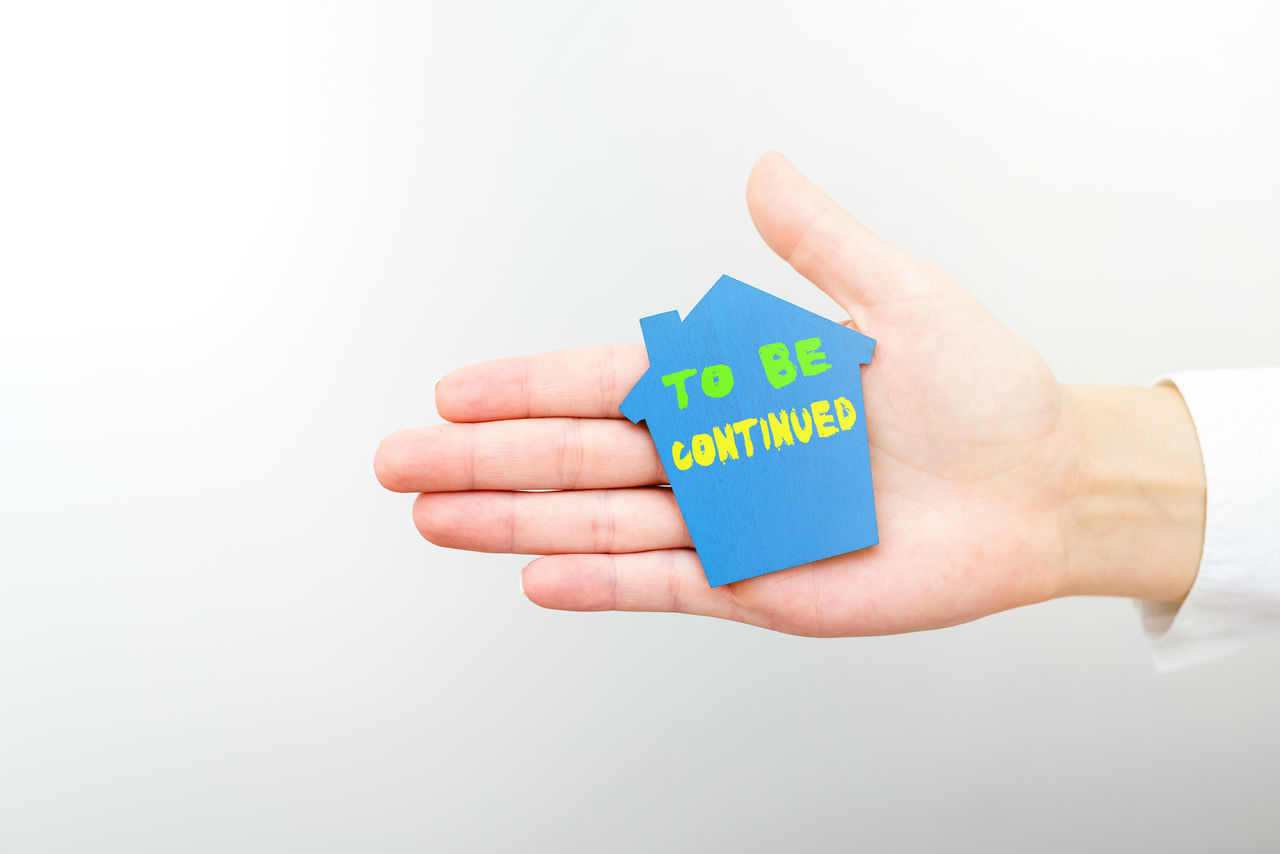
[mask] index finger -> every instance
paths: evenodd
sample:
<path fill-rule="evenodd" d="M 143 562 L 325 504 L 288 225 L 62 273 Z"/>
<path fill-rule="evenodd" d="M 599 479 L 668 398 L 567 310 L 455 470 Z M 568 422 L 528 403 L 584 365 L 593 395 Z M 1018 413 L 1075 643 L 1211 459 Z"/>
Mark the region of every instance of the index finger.
<path fill-rule="evenodd" d="M 466 366 L 450 373 L 436 385 L 436 405 L 441 417 L 454 422 L 471 422 L 543 417 L 623 418 L 617 407 L 648 366 L 644 348 L 639 346 L 603 346 L 555 351 L 533 356 L 502 359 Z"/>

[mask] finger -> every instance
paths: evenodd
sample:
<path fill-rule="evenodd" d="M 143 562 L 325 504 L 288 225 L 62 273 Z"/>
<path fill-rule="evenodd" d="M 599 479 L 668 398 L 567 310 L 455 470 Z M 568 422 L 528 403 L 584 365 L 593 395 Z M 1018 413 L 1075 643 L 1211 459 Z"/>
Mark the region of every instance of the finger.
<path fill-rule="evenodd" d="M 793 267 L 848 310 L 904 299 L 945 294 L 950 284 L 944 277 L 923 274 L 927 265 L 871 232 L 809 181 L 782 154 L 768 152 L 757 161 L 748 179 L 747 200 L 752 219 L 767 244 Z"/>
<path fill-rule="evenodd" d="M 436 387 L 436 405 L 441 416 L 449 421 L 468 422 L 535 417 L 560 416 L 595 418 L 623 418 L 617 407 L 648 365 L 643 347 L 588 347 L 556 351 L 533 356 L 495 360 L 461 368 L 444 377 Z"/>
<path fill-rule="evenodd" d="M 665 611 L 744 620 L 728 587 L 710 588 L 695 552 L 687 548 L 616 555 L 556 555 L 535 560 L 524 568 L 522 578 L 523 593 L 533 602 L 547 608 L 578 611 Z"/>
<path fill-rule="evenodd" d="M 398 431 L 383 439 L 375 458 L 375 473 L 384 487 L 396 492 L 440 492 L 466 490 L 591 489 L 652 485 L 665 482 L 665 474 L 647 430 L 623 420 L 551 418 L 460 424 L 449 424 Z"/>
<path fill-rule="evenodd" d="M 478 551 L 529 554 L 596 553 L 620 553 L 691 547 L 692 543 L 681 514 L 669 489 L 649 488 L 560 492 L 484 492 L 422 493 L 414 504 L 415 525 L 426 539 L 440 546 Z"/>

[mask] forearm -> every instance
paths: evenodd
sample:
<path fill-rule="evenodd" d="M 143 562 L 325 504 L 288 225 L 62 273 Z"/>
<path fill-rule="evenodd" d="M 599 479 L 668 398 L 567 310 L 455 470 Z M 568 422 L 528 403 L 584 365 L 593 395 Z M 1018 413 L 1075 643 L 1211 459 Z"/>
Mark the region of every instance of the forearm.
<path fill-rule="evenodd" d="M 1195 580 L 1203 543 L 1205 516 L 1205 474 L 1195 427 L 1178 390 L 1167 386 L 1135 387 L 1064 386 L 1078 457 L 1068 489 L 1066 529 L 1070 594 L 1113 595 L 1168 602 L 1181 601 Z"/>

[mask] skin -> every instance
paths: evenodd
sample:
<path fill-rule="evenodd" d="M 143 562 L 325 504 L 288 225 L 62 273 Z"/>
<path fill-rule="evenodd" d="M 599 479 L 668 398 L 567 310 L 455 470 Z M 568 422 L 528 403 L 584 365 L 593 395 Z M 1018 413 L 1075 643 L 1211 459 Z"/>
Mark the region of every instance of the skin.
<path fill-rule="evenodd" d="M 400 431 L 384 439 L 374 460 L 377 477 L 388 490 L 420 493 L 412 510 L 418 530 L 433 543 L 451 548 L 544 555 L 524 568 L 521 587 L 531 601 L 552 609 L 668 611 L 727 618 L 790 633 L 820 637 L 880 634 L 949 626 L 1006 609 L 1067 595 L 1120 595 L 1174 603 L 1184 598 L 1196 575 L 1204 528 L 1204 473 L 1193 425 L 1176 389 L 1071 387 L 1059 383 L 1043 360 L 944 272 L 875 236 L 804 178 L 783 156 L 770 152 L 757 161 L 748 181 L 747 200 L 755 226 L 769 246 L 846 311 L 849 325 L 877 339 L 876 357 L 862 372 L 880 543 L 875 547 L 713 589 L 708 586 L 646 429 L 623 420 L 616 407 L 648 364 L 641 347 L 599 347 L 489 362 L 456 370 L 436 385 L 436 406 L 447 424 Z"/>

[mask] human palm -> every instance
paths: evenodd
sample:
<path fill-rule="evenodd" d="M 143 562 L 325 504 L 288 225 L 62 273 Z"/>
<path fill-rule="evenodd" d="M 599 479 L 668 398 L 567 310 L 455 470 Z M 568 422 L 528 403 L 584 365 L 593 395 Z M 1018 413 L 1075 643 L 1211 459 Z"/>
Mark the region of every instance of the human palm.
<path fill-rule="evenodd" d="M 874 359 L 862 374 L 880 543 L 874 547 L 719 587 L 709 588 L 647 431 L 623 420 L 616 407 L 647 365 L 642 347 L 594 348 L 472 365 L 447 376 L 437 388 L 437 406 L 449 424 L 403 431 L 384 439 L 375 462 L 380 481 L 393 490 L 422 493 L 415 504 L 415 523 L 430 541 L 455 548 L 545 555 L 524 568 L 525 595 L 542 606 L 576 610 L 661 610 L 725 617 L 796 634 L 825 636 L 875 634 L 944 626 L 1073 591 L 1067 497 L 1079 463 L 1070 398 L 1042 360 L 944 272 L 878 239 L 811 185 L 779 154 L 760 159 L 747 186 L 750 211 L 766 243 L 846 309 L 851 325 L 878 340 Z"/>

